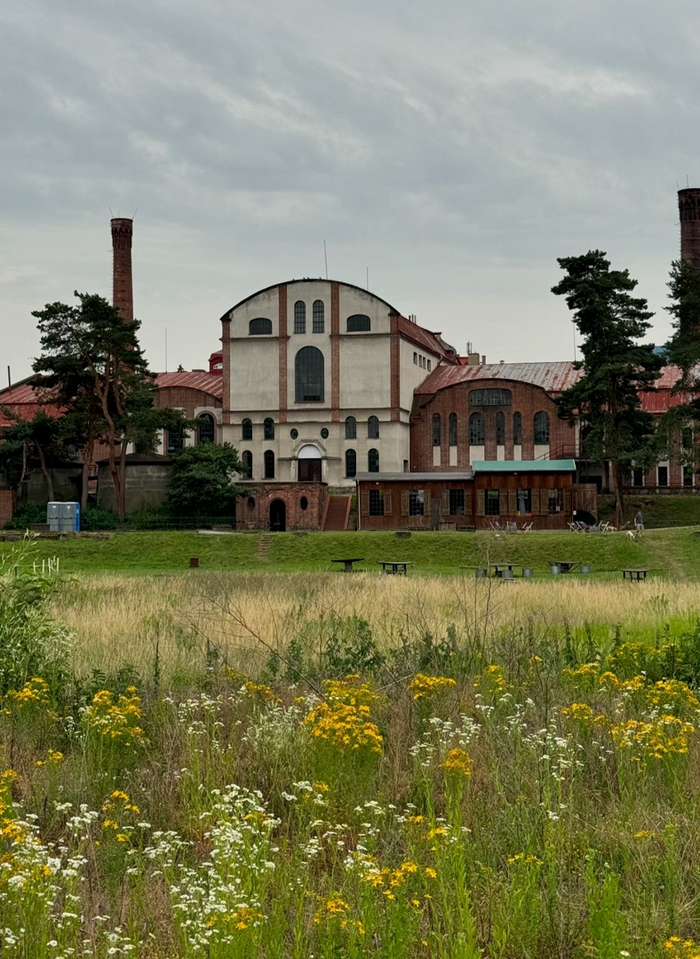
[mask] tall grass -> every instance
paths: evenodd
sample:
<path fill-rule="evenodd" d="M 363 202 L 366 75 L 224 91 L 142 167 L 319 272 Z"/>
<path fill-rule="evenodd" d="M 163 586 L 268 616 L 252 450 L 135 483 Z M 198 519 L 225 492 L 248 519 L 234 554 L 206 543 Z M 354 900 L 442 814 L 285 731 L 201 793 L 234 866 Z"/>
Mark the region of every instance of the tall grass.
<path fill-rule="evenodd" d="M 694 689 L 700 677 L 700 635 L 694 617 L 697 589 L 674 584 L 508 583 L 304 575 L 203 577 L 183 590 L 182 578 L 67 581 L 32 603 L 49 638 L 59 615 L 70 664 L 7 688 L 0 703 L 0 954 L 19 957 L 130 956 L 152 959 L 244 957 L 426 959 L 592 956 L 688 959 L 698 951 L 700 882 L 695 853 L 700 841 L 700 705 Z"/>

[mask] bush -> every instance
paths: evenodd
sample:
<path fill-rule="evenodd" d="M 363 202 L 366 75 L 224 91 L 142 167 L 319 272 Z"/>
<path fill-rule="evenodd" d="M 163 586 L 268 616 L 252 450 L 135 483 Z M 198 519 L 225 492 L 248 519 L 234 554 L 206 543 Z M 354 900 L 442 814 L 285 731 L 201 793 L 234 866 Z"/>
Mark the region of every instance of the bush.
<path fill-rule="evenodd" d="M 96 506 L 88 506 L 81 514 L 80 527 L 82 531 L 89 531 L 112 530 L 117 528 L 119 520 L 116 512 Z"/>
<path fill-rule="evenodd" d="M 42 506 L 37 504 L 27 504 L 16 511 L 12 520 L 6 524 L 4 528 L 10 530 L 24 530 L 42 524 L 46 524 L 46 505 Z"/>

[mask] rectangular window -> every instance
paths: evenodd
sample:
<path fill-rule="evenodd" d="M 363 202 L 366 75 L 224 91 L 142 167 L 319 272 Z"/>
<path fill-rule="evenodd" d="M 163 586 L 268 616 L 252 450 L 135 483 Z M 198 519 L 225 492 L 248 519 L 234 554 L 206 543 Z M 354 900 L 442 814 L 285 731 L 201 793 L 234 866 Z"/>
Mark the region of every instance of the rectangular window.
<path fill-rule="evenodd" d="M 384 516 L 384 499 L 382 491 L 374 489 L 369 491 L 369 515 L 374 516 Z"/>
<path fill-rule="evenodd" d="M 692 467 L 688 466 L 684 466 L 683 471 L 683 485 L 688 487 L 692 487 L 693 485 L 694 472 Z"/>
<path fill-rule="evenodd" d="M 532 513 L 532 502 L 531 489 L 517 489 L 517 506 L 518 512 L 522 515 L 526 515 Z"/>
<path fill-rule="evenodd" d="M 458 515 L 463 515 L 465 511 L 465 494 L 463 489 L 449 489 L 449 515 L 455 516 Z"/>
<path fill-rule="evenodd" d="M 428 371 L 431 371 L 431 362 L 429 359 L 427 362 L 427 367 Z"/>
<path fill-rule="evenodd" d="M 559 489 L 548 490 L 548 510 L 549 514 L 555 514 L 561 512 L 563 508 L 563 491 Z"/>
<path fill-rule="evenodd" d="M 409 515 L 414 516 L 420 516 L 424 515 L 424 490 L 412 490 L 409 494 Z"/>
<path fill-rule="evenodd" d="M 668 467 L 664 466 L 658 466 L 658 486 L 668 486 Z"/>
<path fill-rule="evenodd" d="M 414 352 L 413 355 L 413 361 L 414 365 L 417 365 L 418 363 L 418 356 L 416 352 Z"/>
<path fill-rule="evenodd" d="M 640 487 L 644 485 L 644 472 L 642 468 L 634 468 L 632 475 L 632 485 L 636 487 Z"/>
<path fill-rule="evenodd" d="M 498 489 L 487 489 L 485 492 L 485 515 L 490 516 L 496 516 L 500 515 L 500 495 Z"/>

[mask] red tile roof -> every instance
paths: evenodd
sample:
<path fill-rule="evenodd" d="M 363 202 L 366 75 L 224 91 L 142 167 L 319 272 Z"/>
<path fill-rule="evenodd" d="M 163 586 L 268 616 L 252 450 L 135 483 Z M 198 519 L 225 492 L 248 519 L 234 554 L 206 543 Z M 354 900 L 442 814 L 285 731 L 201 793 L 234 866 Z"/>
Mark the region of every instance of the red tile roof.
<path fill-rule="evenodd" d="M 40 408 L 50 416 L 60 416 L 60 408 L 51 404 L 41 404 L 39 394 L 32 382 L 32 378 L 28 378 L 0 391 L 0 407 L 7 407 L 13 412 L 25 419 L 31 418 L 38 412 Z M 0 426 L 10 425 L 13 421 L 0 410 Z"/>
<path fill-rule="evenodd" d="M 463 382 L 481 379 L 500 379 L 527 382 L 543 388 L 548 392 L 556 395 L 574 384 L 582 373 L 573 368 L 572 362 L 535 362 L 533 363 L 516 363 L 445 366 L 438 367 L 415 391 L 420 394 L 433 394 L 439 390 Z"/>
<path fill-rule="evenodd" d="M 222 399 L 223 385 L 223 379 L 221 375 L 202 371 L 184 371 L 176 372 L 157 373 L 156 378 L 156 384 L 158 388 L 175 387 L 186 387 L 206 392 L 220 400 Z"/>
<path fill-rule="evenodd" d="M 402 316 L 398 316 L 398 330 L 400 335 L 426 350 L 449 361 L 454 362 L 456 358 L 447 351 L 439 335 L 428 330 Z"/>

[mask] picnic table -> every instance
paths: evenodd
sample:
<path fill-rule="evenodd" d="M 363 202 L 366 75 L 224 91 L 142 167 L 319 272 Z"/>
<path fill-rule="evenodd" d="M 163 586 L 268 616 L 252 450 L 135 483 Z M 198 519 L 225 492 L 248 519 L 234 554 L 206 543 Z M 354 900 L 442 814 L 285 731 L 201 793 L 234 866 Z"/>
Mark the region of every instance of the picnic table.
<path fill-rule="evenodd" d="M 413 565 L 413 562 L 399 561 L 377 561 L 378 564 L 382 566 L 383 573 L 397 575 L 402 575 L 406 576 L 407 572 L 407 567 Z"/>
<path fill-rule="evenodd" d="M 553 566 L 555 565 L 559 567 L 562 573 L 570 573 L 581 564 L 578 562 L 568 560 L 564 561 L 552 561 L 551 564 Z"/>
<path fill-rule="evenodd" d="M 502 578 L 504 570 L 508 570 L 513 573 L 514 566 L 520 568 L 521 564 L 509 562 L 501 562 L 499 563 L 491 563 L 490 566 L 493 571 L 494 576 Z"/>
<path fill-rule="evenodd" d="M 334 563 L 343 564 L 344 566 L 343 571 L 347 573 L 353 572 L 353 564 L 356 563 L 363 562 L 365 558 L 341 558 L 339 559 L 332 559 L 331 562 Z"/>
<path fill-rule="evenodd" d="M 623 581 L 627 578 L 638 582 L 643 580 L 645 581 L 650 568 L 624 568 L 621 570 Z"/>

